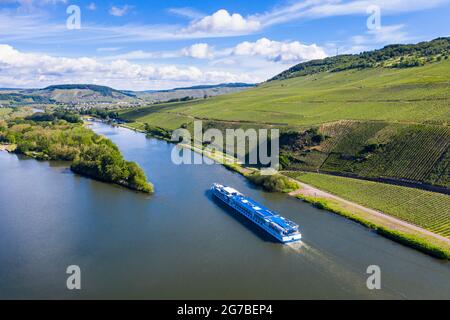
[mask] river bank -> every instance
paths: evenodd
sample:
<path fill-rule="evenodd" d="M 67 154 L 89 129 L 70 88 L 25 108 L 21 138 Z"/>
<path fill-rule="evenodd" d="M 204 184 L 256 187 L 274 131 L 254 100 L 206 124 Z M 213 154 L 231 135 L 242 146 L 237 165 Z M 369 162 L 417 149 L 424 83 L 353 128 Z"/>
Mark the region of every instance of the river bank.
<path fill-rule="evenodd" d="M 287 193 L 291 196 L 311 204 L 312 205 L 336 214 L 356 222 L 370 229 L 375 231 L 380 235 L 396 242 L 407 246 L 439 259 L 450 260 L 450 239 L 444 237 L 381 212 L 341 198 L 282 174 L 280 175 L 296 183 L 299 187 L 297 190 Z M 238 173 L 247 178 L 252 174 L 257 174 L 258 170 L 254 168 L 246 167 L 235 158 L 217 151 L 213 153 L 191 144 L 180 144 L 181 147 L 186 148 L 213 160 L 223 165 L 228 169 Z M 139 130 L 123 124 L 118 125 L 127 129 L 145 133 L 145 130 Z M 157 135 L 152 138 L 160 139 Z M 161 139 L 163 140 L 170 143 L 168 139 Z"/>
<path fill-rule="evenodd" d="M 400 243 L 437 258 L 441 259 L 450 260 L 450 239 L 444 237 L 436 234 L 429 231 L 373 209 L 368 208 L 336 196 L 287 176 L 282 174 L 281 175 L 300 185 L 298 189 L 289 193 L 289 195 L 311 204 L 312 205 L 347 218 L 375 231 L 379 234 L 396 242 Z M 246 167 L 239 163 L 237 159 L 231 157 L 218 152 L 212 153 L 191 145 L 182 144 L 181 146 L 203 155 L 248 178 L 251 174 L 259 172 L 257 169 Z"/>
<path fill-rule="evenodd" d="M 0 144 L 0 151 L 13 152 L 17 147 L 17 145 L 13 144 Z"/>
<path fill-rule="evenodd" d="M 329 211 L 356 222 L 370 229 L 387 238 L 437 258 L 446 260 L 450 260 L 450 241 L 446 238 L 435 234 L 426 230 L 392 217 L 380 212 L 351 203 L 344 199 L 339 199 L 333 196 L 316 197 L 306 196 L 301 192 L 298 192 L 294 195 L 299 199 L 311 204 L 317 208 Z"/>
<path fill-rule="evenodd" d="M 393 242 L 350 221 L 284 194 L 263 192 L 240 174 L 235 174 L 219 164 L 177 165 L 170 160 L 174 145 L 122 128 L 94 122 L 92 130 L 114 142 L 126 158 L 139 164 L 156 187 L 158 192 L 151 196 L 135 192 L 126 192 L 121 188 L 70 173 L 65 163 L 30 160 L 0 151 L 2 174 L 0 181 L 0 262 L 0 298 L 43 299 L 366 299 L 448 299 L 450 270 L 447 263 Z M 231 186 L 265 206 L 300 225 L 304 238 L 301 243 L 285 245 L 275 242 L 239 216 L 216 201 L 208 191 L 215 181 Z M 66 267 L 73 264 L 80 266 L 83 276 L 83 290 L 75 292 L 66 289 Z M 382 290 L 369 290 L 366 285 L 368 265 L 379 265 L 382 272 Z M 185 150 L 189 155 L 197 157 L 192 151 Z M 280 282 L 280 275 L 289 280 Z"/>

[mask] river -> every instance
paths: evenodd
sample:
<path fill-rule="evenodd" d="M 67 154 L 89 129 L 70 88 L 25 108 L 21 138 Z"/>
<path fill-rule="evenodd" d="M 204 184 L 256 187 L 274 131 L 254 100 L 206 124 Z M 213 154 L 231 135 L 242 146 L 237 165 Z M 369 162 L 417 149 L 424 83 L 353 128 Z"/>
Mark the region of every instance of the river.
<path fill-rule="evenodd" d="M 172 145 L 123 128 L 116 128 L 96 122 L 92 129 L 116 142 L 126 158 L 137 162 L 155 185 L 155 195 L 147 195 L 75 175 L 67 167 L 66 163 L 36 161 L 0 151 L 0 298 L 83 299 L 101 298 L 124 299 L 266 299 L 341 299 L 345 298 L 384 299 L 450 298 L 450 268 L 448 264 L 386 239 L 357 224 L 282 194 L 270 194 L 253 187 L 240 175 L 229 171 L 220 165 L 176 165 L 171 162 Z M 299 224 L 304 239 L 302 243 L 284 245 L 274 242 L 244 219 L 212 198 L 207 189 L 215 182 L 230 185 Z M 81 269 L 82 290 L 70 292 L 66 287 L 66 267 L 77 264 Z M 366 269 L 370 264 L 381 267 L 381 290 L 368 290 Z"/>

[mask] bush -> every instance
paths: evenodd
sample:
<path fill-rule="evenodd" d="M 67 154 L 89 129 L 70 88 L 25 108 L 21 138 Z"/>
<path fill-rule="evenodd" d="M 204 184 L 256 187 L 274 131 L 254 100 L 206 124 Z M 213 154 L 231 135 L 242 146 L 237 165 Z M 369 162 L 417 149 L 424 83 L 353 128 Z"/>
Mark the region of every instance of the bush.
<path fill-rule="evenodd" d="M 392 67 L 399 68 L 407 68 L 420 66 L 424 64 L 422 61 L 415 57 L 411 58 L 406 58 L 397 63 L 392 65 Z"/>
<path fill-rule="evenodd" d="M 58 119 L 64 120 L 70 123 L 81 123 L 83 122 L 80 116 L 76 114 L 70 112 L 64 111 L 58 111 L 53 113 L 53 116 Z"/>
<path fill-rule="evenodd" d="M 286 177 L 279 175 L 262 175 L 258 173 L 253 173 L 246 176 L 250 181 L 256 185 L 261 186 L 265 190 L 271 192 L 281 192 L 286 193 L 297 190 L 299 188 L 298 184 Z"/>
<path fill-rule="evenodd" d="M 81 152 L 74 161 L 71 166 L 71 170 L 82 175 L 85 175 L 95 179 L 107 182 L 114 183 L 136 190 L 149 193 L 153 191 L 152 185 L 148 183 L 145 175 L 141 168 L 134 162 L 125 161 L 117 147 L 112 144 L 104 144 L 96 144 L 85 147 L 83 147 Z"/>
<path fill-rule="evenodd" d="M 105 109 L 96 108 L 92 108 L 92 109 L 82 111 L 82 112 L 79 113 L 86 115 L 89 115 L 103 119 L 117 119 L 120 117 L 119 116 L 118 112 L 114 111 L 109 111 Z"/>
<path fill-rule="evenodd" d="M 287 168 L 289 167 L 291 163 L 289 157 L 286 155 L 280 155 L 279 157 L 279 161 L 281 168 Z"/>
<path fill-rule="evenodd" d="M 25 118 L 25 120 L 29 120 L 37 122 L 47 122 L 52 121 L 55 119 L 54 115 L 48 113 L 44 113 L 38 112 L 32 115 Z"/>
<path fill-rule="evenodd" d="M 79 115 L 66 111 L 60 111 L 62 110 L 51 113 L 45 113 L 39 112 L 35 113 L 32 115 L 25 118 L 25 120 L 28 120 L 36 122 L 49 122 L 60 119 L 60 120 L 64 120 L 70 123 L 82 123 L 82 120 Z"/>
<path fill-rule="evenodd" d="M 171 131 L 156 126 L 152 126 L 147 123 L 145 123 L 145 130 L 148 135 L 154 137 L 165 139 L 171 139 L 172 135 Z"/>

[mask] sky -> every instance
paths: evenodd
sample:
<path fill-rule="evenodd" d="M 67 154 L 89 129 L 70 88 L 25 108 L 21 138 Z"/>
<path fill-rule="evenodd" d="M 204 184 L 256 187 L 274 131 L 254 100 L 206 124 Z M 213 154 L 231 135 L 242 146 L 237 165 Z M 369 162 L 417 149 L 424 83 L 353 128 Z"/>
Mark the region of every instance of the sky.
<path fill-rule="evenodd" d="M 354 53 L 381 48 L 387 44 L 402 43 L 416 43 L 450 35 L 450 0 L 262 0 L 254 1 L 214 0 L 183 1 L 179 0 L 148 1 L 120 0 L 94 1 L 56 0 L 0 0 L 0 88 L 39 88 L 54 84 L 75 83 L 92 83 L 124 90 L 155 90 L 203 84 L 213 84 L 235 82 L 260 83 L 298 63 L 346 53 Z"/>

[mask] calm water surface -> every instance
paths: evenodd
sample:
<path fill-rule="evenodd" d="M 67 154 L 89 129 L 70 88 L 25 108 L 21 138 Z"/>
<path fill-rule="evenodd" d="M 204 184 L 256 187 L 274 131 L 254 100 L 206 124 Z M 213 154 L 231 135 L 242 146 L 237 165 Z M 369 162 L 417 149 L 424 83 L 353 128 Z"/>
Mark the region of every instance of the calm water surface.
<path fill-rule="evenodd" d="M 156 194 L 149 196 L 95 181 L 72 174 L 65 163 L 39 162 L 0 151 L 0 298 L 130 298 L 147 299 L 170 298 L 264 298 L 287 299 L 310 298 L 354 298 L 369 299 L 392 298 L 450 298 L 450 269 L 449 265 L 383 238 L 354 223 L 284 195 L 266 193 L 254 188 L 242 177 L 218 165 L 175 166 L 170 159 L 171 145 L 128 130 L 97 123 L 93 126 L 95 131 L 112 139 L 120 148 L 126 158 L 138 162 L 156 187 Z M 238 215 L 214 200 L 207 191 L 213 182 L 228 184 L 300 224 L 305 242 L 299 244 L 283 245 L 274 242 Z M 66 290 L 66 267 L 75 264 L 82 269 L 82 290 L 75 292 Z M 366 286 L 366 270 L 369 265 L 379 265 L 382 272 L 382 290 L 369 291 Z"/>

